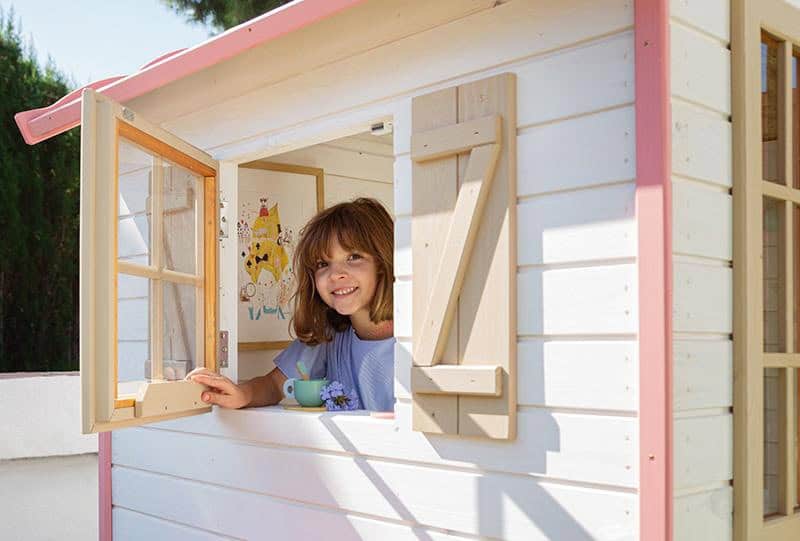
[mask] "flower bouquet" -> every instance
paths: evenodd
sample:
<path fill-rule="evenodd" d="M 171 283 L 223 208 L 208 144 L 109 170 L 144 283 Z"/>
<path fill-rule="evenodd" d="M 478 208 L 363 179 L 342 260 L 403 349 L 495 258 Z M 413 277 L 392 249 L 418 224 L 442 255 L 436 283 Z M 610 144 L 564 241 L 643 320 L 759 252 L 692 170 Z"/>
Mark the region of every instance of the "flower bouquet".
<path fill-rule="evenodd" d="M 354 388 L 346 393 L 343 386 L 339 381 L 333 381 L 321 389 L 320 398 L 323 400 L 328 411 L 343 411 L 360 409 L 360 404 L 358 396 Z"/>

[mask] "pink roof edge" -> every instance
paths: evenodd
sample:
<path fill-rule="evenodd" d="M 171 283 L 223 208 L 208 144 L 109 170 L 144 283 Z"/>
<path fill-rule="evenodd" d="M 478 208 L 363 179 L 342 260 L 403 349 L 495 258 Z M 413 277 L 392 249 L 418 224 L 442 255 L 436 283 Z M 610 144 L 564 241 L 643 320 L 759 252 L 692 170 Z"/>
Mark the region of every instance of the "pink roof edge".
<path fill-rule="evenodd" d="M 298 0 L 244 23 L 189 49 L 183 49 L 162 55 L 146 64 L 133 74 L 108 78 L 91 83 L 68 94 L 48 107 L 19 112 L 15 116 L 15 120 L 26 143 L 32 145 L 64 132 L 80 124 L 81 94 L 84 88 L 91 88 L 112 99 L 123 103 L 237 55 L 242 52 L 331 16 L 366 0 Z"/>

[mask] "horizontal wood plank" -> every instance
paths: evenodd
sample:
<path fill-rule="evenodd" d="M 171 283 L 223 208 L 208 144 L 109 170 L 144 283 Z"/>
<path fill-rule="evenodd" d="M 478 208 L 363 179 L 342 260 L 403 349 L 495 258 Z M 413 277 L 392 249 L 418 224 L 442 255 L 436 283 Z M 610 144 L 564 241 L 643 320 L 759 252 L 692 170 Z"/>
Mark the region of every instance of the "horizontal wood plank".
<path fill-rule="evenodd" d="M 215 494 L 213 524 L 226 524 L 221 533 L 248 538 L 254 537 L 237 528 L 251 521 L 234 519 L 238 516 L 264 517 L 273 506 L 290 501 L 350 511 L 470 534 L 501 538 L 545 539 L 586 530 L 598 534 L 613 528 L 617 535 L 605 539 L 619 539 L 619 530 L 630 529 L 635 524 L 636 496 L 632 493 L 560 485 L 531 477 L 431 468 L 364 458 L 313 454 L 302 451 L 259 446 L 228 440 L 150 430 L 115 434 L 113 497 L 115 504 L 207 528 L 210 518 L 207 506 L 198 500 L 205 491 Z M 186 491 L 190 485 L 192 498 L 171 497 Z M 482 513 L 475 513 L 475 502 L 486 502 Z M 136 478 L 149 483 L 152 488 L 143 491 Z M 139 470 L 162 472 L 170 476 L 157 476 Z M 178 452 L 162 453 L 164 446 Z M 192 452 L 202 444 L 204 453 Z M 177 478 L 199 481 L 190 484 Z M 298 521 L 308 523 L 306 514 Z M 494 512 L 486 514 L 488 504 Z M 283 517 L 282 523 L 294 522 Z"/>
<path fill-rule="evenodd" d="M 715 490 L 680 496 L 676 497 L 674 503 L 674 539 L 682 541 L 696 541 L 723 540 L 732 539 L 732 527 L 733 499 L 731 487 L 722 487 Z"/>
<path fill-rule="evenodd" d="M 636 342 L 632 341 L 571 340 L 567 341 L 535 339 L 518 342 L 519 404 L 556 407 L 604 410 L 638 411 L 638 367 Z"/>
<path fill-rule="evenodd" d="M 394 207 L 394 196 L 392 184 L 380 182 L 374 182 L 332 175 L 326 175 L 325 180 L 325 185 L 324 204 L 326 208 L 332 206 L 341 202 L 350 201 L 359 197 L 369 197 L 374 198 L 381 202 L 391 215 Z"/>
<path fill-rule="evenodd" d="M 523 409 L 518 412 L 518 439 L 513 443 L 431 436 L 410 431 L 410 404 L 398 403 L 395 408 L 396 421 L 376 419 L 364 414 L 313 414 L 298 412 L 287 412 L 278 407 L 224 411 L 215 409 L 213 414 L 187 419 L 178 423 L 165 423 L 160 426 L 186 433 L 195 433 L 276 446 L 300 447 L 312 450 L 383 457 L 389 460 L 412 461 L 422 466 L 456 466 L 461 468 L 502 471 L 597 483 L 629 488 L 636 486 L 636 473 L 633 467 L 636 455 L 637 426 L 635 418 L 606 415 L 561 413 L 538 408 Z"/>
<path fill-rule="evenodd" d="M 624 32 L 573 48 L 534 58 L 517 69 L 518 85 L 518 95 L 526 97 L 518 101 L 518 117 L 520 126 L 549 122 L 634 102 L 634 44 L 632 32 Z"/>
<path fill-rule="evenodd" d="M 673 405 L 674 411 L 684 411 L 696 409 L 725 408 L 732 406 L 733 380 L 733 359 L 732 342 L 728 340 L 682 340 L 673 341 L 674 362 Z M 681 443 L 676 441 L 676 446 Z"/>
<path fill-rule="evenodd" d="M 501 142 L 501 129 L 503 118 L 499 115 L 493 115 L 413 134 L 411 144 L 411 157 L 414 162 L 424 162 L 468 151 L 479 146 Z"/>
<path fill-rule="evenodd" d="M 345 149 L 336 148 L 324 144 L 320 144 L 293 151 L 269 157 L 268 161 L 281 164 L 290 164 L 323 169 L 326 176 L 333 175 L 386 182 L 391 182 L 392 176 L 392 158 Z"/>
<path fill-rule="evenodd" d="M 115 541 L 138 541 L 142 539 L 168 539 L 172 541 L 216 541 L 221 539 L 220 535 L 160 518 L 116 506 L 112 510 L 112 516 Z M 222 537 L 222 539 L 236 539 L 228 537 Z"/>
<path fill-rule="evenodd" d="M 630 412 L 637 410 L 638 366 L 635 342 L 612 340 L 571 340 L 567 341 L 534 339 L 518 342 L 518 401 L 520 405 Z M 402 399 L 410 399 L 411 355 L 411 343 L 400 339 L 395 347 L 395 397 Z"/>
<path fill-rule="evenodd" d="M 679 489 L 705 485 L 716 482 L 725 482 L 732 478 L 733 464 L 733 419 L 731 414 L 703 417 L 674 419 L 674 441 L 681 444 L 674 447 L 674 476 L 675 488 Z"/>
<path fill-rule="evenodd" d="M 704 265 L 680 262 L 673 265 L 674 298 L 673 305 L 673 323 L 675 332 L 705 332 L 732 333 L 732 300 L 733 294 L 732 271 L 730 267 Z"/>
<path fill-rule="evenodd" d="M 726 0 L 670 0 L 670 14 L 682 22 L 698 28 L 725 43 L 730 42 L 730 2 Z"/>
<path fill-rule="evenodd" d="M 697 32 L 682 25 L 671 23 L 670 28 L 671 92 L 685 99 L 702 105 L 724 114 L 731 114 L 731 55 L 729 50 L 720 43 L 715 42 Z"/>
<path fill-rule="evenodd" d="M 633 106 L 612 110 L 523 130 L 518 137 L 518 197 L 570 189 L 587 187 L 608 183 L 635 179 L 635 118 Z"/>
<path fill-rule="evenodd" d="M 213 540 L 225 535 L 237 539 L 262 539 L 268 529 L 270 538 L 291 539 L 316 539 L 323 533 L 333 539 L 393 539 L 420 536 L 433 541 L 452 541 L 466 539 L 455 534 L 445 534 L 423 528 L 376 520 L 366 517 L 354 516 L 342 511 L 326 509 L 255 493 L 214 486 L 122 468 L 113 468 L 112 473 L 113 501 L 115 510 L 123 507 L 136 513 L 149 515 L 161 525 L 165 522 L 176 522 L 213 533 Z M 169 527 L 159 531 L 161 536 L 168 531 L 177 535 L 186 535 L 185 530 L 179 532 Z M 134 539 L 143 539 L 138 530 L 133 530 Z M 137 522 L 135 527 L 146 526 Z M 119 529 L 115 522 L 115 533 Z"/>
<path fill-rule="evenodd" d="M 763 366 L 773 368 L 800 368 L 800 353 L 768 353 L 763 355 Z"/>
<path fill-rule="evenodd" d="M 457 365 L 439 365 L 430 367 L 411 367 L 411 384 L 415 393 L 432 394 L 447 394 L 489 396 L 502 396 L 502 370 L 501 366 Z"/>
<path fill-rule="evenodd" d="M 631 264 L 561 269 L 524 269 L 518 273 L 518 333 L 524 335 L 584 335 L 636 333 L 638 328 L 638 311 L 636 265 Z"/>
<path fill-rule="evenodd" d="M 732 187 L 732 126 L 730 121 L 715 113 L 672 99 L 672 173 L 698 179 L 727 188 Z"/>
<path fill-rule="evenodd" d="M 629 257 L 635 257 L 637 253 L 634 191 L 636 186 L 632 183 L 576 191 L 545 195 L 522 201 L 516 206 L 519 223 L 518 250 L 519 265 L 566 263 Z"/>
<path fill-rule="evenodd" d="M 673 219 L 673 253 L 713 258 L 729 261 L 733 258 L 733 204 L 731 195 L 695 182 L 674 178 L 672 185 L 673 189 L 672 209 Z"/>

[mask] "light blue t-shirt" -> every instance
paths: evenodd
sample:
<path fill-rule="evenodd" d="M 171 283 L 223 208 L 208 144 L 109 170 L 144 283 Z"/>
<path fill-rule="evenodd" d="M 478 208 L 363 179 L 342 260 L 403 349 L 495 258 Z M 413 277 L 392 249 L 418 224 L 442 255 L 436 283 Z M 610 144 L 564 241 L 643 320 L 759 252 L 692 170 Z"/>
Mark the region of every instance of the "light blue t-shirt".
<path fill-rule="evenodd" d="M 276 357 L 275 364 L 288 378 L 299 378 L 296 363 L 301 359 L 309 370 L 311 378 L 326 378 L 330 381 L 337 381 L 342 384 L 346 393 L 354 389 L 359 397 L 361 408 L 373 411 L 392 411 L 394 407 L 394 337 L 381 340 L 361 340 L 352 327 L 344 331 L 335 333 L 333 341 L 313 346 L 309 346 L 295 339 L 291 345 Z"/>

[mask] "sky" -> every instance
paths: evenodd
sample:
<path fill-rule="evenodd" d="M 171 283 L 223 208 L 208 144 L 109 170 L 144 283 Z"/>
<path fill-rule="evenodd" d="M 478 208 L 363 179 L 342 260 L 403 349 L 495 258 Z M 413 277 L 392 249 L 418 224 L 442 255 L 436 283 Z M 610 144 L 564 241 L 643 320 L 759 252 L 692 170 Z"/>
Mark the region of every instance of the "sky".
<path fill-rule="evenodd" d="M 31 37 L 40 62 L 44 66 L 49 54 L 61 72 L 71 77 L 78 86 L 111 76 L 129 74 L 156 57 L 176 49 L 193 46 L 206 40 L 212 34 L 209 27 L 188 23 L 183 16 L 175 13 L 158 0 L 0 0 L 0 9 L 6 13 L 13 5 L 16 21 L 21 22 L 21 31 L 26 43 Z"/>

